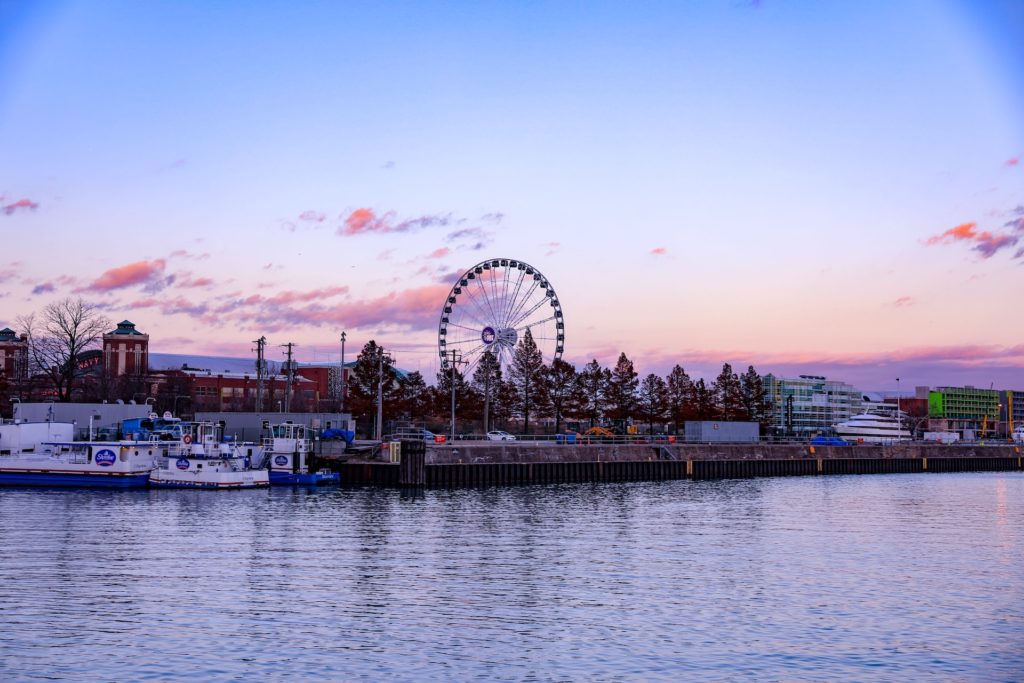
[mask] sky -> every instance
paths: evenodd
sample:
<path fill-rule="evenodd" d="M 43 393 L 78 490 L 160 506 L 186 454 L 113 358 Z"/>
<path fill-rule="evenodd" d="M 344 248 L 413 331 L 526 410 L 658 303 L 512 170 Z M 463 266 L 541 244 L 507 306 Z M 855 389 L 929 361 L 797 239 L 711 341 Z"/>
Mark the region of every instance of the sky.
<path fill-rule="evenodd" d="M 266 335 L 272 361 L 293 341 L 300 361 L 338 360 L 342 330 L 349 360 L 370 338 L 390 349 L 398 365 L 434 379 L 440 310 L 457 276 L 483 260 L 505 257 L 529 262 L 552 283 L 565 315 L 565 360 L 611 364 L 624 351 L 642 375 L 682 364 L 692 375 L 713 378 L 724 362 L 782 375 L 821 374 L 876 392 L 940 384 L 1024 388 L 1024 1 L 654 2 L 0 2 L 0 327 L 70 295 L 97 304 L 113 322 L 128 318 L 149 336 L 153 352 L 250 357 L 254 339 Z"/>

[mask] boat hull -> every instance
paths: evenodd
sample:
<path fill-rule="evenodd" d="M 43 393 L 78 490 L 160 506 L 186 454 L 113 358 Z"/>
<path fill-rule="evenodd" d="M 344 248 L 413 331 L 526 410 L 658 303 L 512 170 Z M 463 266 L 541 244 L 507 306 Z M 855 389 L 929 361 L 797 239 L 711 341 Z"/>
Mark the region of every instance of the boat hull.
<path fill-rule="evenodd" d="M 35 472 L 8 470 L 0 470 L 0 485 L 9 486 L 77 487 L 102 488 L 141 488 L 146 487 L 150 477 L 150 472 L 131 474 L 122 474 L 58 472 Z"/>
<path fill-rule="evenodd" d="M 270 470 L 270 484 L 276 486 L 305 486 L 336 485 L 340 483 L 340 475 L 337 473 L 323 473 L 319 472 L 307 473 L 297 473 L 277 471 Z"/>
<path fill-rule="evenodd" d="M 154 488 L 176 488 L 199 489 L 226 490 L 263 488 L 268 487 L 269 483 L 265 481 L 261 482 L 222 482 L 204 481 L 160 480 L 150 479 L 149 485 Z"/>

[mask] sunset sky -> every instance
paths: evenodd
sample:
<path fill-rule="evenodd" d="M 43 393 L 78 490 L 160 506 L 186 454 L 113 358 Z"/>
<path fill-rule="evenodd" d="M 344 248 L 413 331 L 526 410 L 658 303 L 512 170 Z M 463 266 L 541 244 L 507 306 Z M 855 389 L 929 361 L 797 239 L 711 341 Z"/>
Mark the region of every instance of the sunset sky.
<path fill-rule="evenodd" d="M 350 359 L 369 338 L 392 350 L 398 365 L 434 378 L 439 312 L 456 274 L 489 257 L 520 258 L 541 270 L 557 291 L 566 319 L 566 360 L 611 363 L 624 350 L 642 373 L 665 373 L 677 361 L 697 376 L 713 377 L 723 361 L 782 374 L 824 374 L 874 391 L 944 383 L 1024 389 L 1024 1 L 746 2 L 27 2 L 0 0 L 0 328 L 60 297 L 80 296 L 151 335 L 152 351 L 250 357 L 253 339 L 266 334 L 275 360 L 285 342 L 296 342 L 300 360 L 337 360 L 342 329 Z"/>

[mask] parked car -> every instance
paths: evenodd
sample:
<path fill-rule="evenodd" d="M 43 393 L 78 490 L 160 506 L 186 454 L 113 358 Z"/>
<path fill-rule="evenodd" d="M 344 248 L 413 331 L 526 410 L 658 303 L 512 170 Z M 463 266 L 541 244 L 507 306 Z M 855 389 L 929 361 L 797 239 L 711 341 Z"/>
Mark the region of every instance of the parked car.
<path fill-rule="evenodd" d="M 439 443 L 445 443 L 446 437 L 442 435 L 437 435 L 424 428 L 422 429 L 411 429 L 398 432 L 388 436 L 387 440 L 392 441 L 411 440 L 421 440 L 428 444 Z"/>
<path fill-rule="evenodd" d="M 517 440 L 517 437 L 504 431 L 498 430 L 492 430 L 487 433 L 487 439 L 493 441 L 513 441 Z"/>

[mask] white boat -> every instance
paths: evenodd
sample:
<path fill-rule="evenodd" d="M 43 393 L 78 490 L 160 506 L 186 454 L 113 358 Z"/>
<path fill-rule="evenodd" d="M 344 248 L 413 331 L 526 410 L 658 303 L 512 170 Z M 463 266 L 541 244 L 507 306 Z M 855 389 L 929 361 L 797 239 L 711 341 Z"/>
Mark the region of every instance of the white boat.
<path fill-rule="evenodd" d="M 846 440 L 858 443 L 889 444 L 910 439 L 912 434 L 901 425 L 900 420 L 892 414 L 884 414 L 873 412 L 866 412 L 852 417 L 848 420 L 836 424 L 834 428 L 836 435 Z"/>
<path fill-rule="evenodd" d="M 146 486 L 160 449 L 160 444 L 148 441 L 73 441 L 74 424 L 53 422 L 35 423 L 20 422 L 0 425 L 0 484 L 22 486 L 108 487 L 125 488 Z"/>
<path fill-rule="evenodd" d="M 256 469 L 256 463 L 262 458 L 262 447 L 256 444 L 228 442 L 223 440 L 223 428 L 217 424 L 206 422 L 176 422 L 162 434 L 177 437 L 172 440 L 159 442 L 162 450 L 155 469 L 149 479 L 149 485 L 156 487 L 218 489 L 233 489 L 263 487 L 269 486 L 269 475 L 266 469 Z"/>
<path fill-rule="evenodd" d="M 340 475 L 325 469 L 310 473 L 308 466 L 308 457 L 313 454 L 312 442 L 309 438 L 309 429 L 304 425 L 287 422 L 271 426 L 271 437 L 264 440 L 264 449 L 268 458 L 270 482 L 273 485 L 296 485 L 311 486 L 340 483 Z"/>

